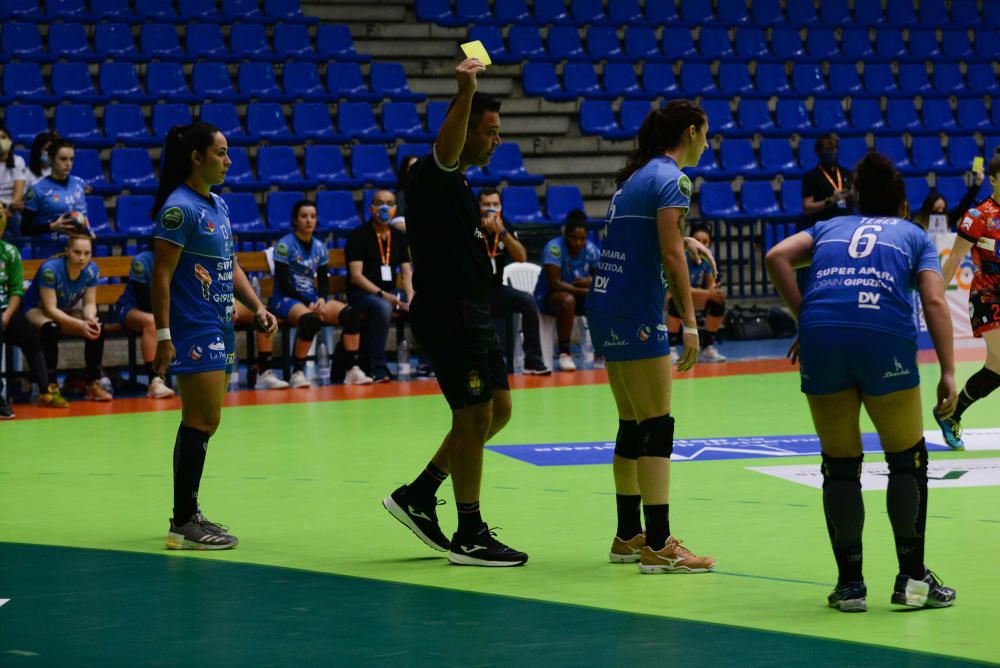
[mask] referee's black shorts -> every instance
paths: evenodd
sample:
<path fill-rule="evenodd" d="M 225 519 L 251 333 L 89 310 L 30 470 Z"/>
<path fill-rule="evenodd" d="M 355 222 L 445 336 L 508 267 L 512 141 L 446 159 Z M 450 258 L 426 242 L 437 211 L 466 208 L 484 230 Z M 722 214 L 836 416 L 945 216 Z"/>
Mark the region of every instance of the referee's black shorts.
<path fill-rule="evenodd" d="M 509 390 L 506 362 L 492 321 L 489 303 L 469 300 L 449 300 L 428 296 L 422 298 L 418 292 L 410 308 L 411 326 L 422 351 L 426 352 L 436 375 L 437 381 L 450 406 L 454 410 L 490 401 L 495 390 Z"/>

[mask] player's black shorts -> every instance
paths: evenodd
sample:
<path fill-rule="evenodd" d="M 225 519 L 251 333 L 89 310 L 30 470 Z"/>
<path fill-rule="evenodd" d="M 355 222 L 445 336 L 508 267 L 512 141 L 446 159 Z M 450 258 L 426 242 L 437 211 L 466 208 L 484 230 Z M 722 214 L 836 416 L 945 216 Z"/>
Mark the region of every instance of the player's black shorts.
<path fill-rule="evenodd" d="M 436 375 L 438 383 L 450 406 L 454 410 L 490 401 L 494 390 L 509 390 L 505 359 L 492 321 L 489 303 L 466 300 L 449 300 L 428 296 L 423 297 L 418 293 L 411 306 L 410 312 L 412 329 L 422 350 L 426 351 Z"/>
<path fill-rule="evenodd" d="M 969 310 L 972 329 L 975 337 L 980 338 L 985 332 L 1000 328 L 1000 289 L 985 291 L 971 291 L 969 301 Z"/>

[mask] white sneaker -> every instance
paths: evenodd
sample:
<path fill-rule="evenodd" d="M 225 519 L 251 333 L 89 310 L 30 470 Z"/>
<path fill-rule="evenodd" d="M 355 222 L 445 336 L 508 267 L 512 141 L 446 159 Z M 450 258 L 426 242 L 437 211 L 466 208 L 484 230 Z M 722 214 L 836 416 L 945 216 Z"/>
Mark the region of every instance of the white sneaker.
<path fill-rule="evenodd" d="M 292 375 L 290 381 L 291 388 L 295 389 L 296 388 L 311 387 L 311 384 L 303 371 L 295 371 Z"/>
<path fill-rule="evenodd" d="M 724 362 L 728 359 L 716 350 L 712 345 L 707 346 L 699 352 L 698 361 L 704 363 L 713 363 Z"/>
<path fill-rule="evenodd" d="M 289 383 L 279 378 L 274 374 L 272 369 L 269 369 L 258 375 L 254 388 L 258 390 L 285 389 L 289 387 Z"/>
<path fill-rule="evenodd" d="M 344 380 L 344 385 L 365 385 L 373 383 L 373 379 L 365 374 L 363 370 L 358 366 L 355 366 L 346 372 Z"/>
<path fill-rule="evenodd" d="M 557 365 L 559 370 L 565 372 L 571 372 L 576 371 L 577 368 L 571 355 L 567 353 L 561 353 L 559 356 Z"/>
<path fill-rule="evenodd" d="M 670 363 L 673 364 L 677 362 L 679 358 L 675 346 L 670 346 L 669 351 Z"/>
<path fill-rule="evenodd" d="M 174 390 L 168 387 L 162 378 L 158 377 L 154 377 L 150 382 L 148 387 L 147 398 L 162 399 L 173 397 L 175 394 Z"/>

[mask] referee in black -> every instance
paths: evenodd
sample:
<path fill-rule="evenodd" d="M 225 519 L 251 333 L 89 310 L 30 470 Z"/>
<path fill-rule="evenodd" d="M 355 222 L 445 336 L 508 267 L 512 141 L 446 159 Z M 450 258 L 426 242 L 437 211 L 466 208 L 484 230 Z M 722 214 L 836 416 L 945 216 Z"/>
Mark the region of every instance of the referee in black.
<path fill-rule="evenodd" d="M 468 58 L 455 67 L 458 91 L 444 120 L 431 153 L 412 165 L 405 186 L 407 229 L 413 259 L 415 296 L 410 309 L 412 329 L 422 350 L 428 354 L 441 389 L 452 411 L 452 426 L 437 452 L 412 484 L 402 486 L 382 501 L 386 509 L 432 548 L 445 552 L 453 565 L 516 566 L 526 563 L 528 556 L 501 543 L 481 517 L 479 504 L 484 444 L 505 426 L 511 416 L 511 401 L 504 357 L 490 316 L 490 297 L 494 286 L 492 270 L 481 229 L 480 206 L 464 175 L 468 166 L 486 166 L 500 142 L 500 100 L 477 91 L 477 74 L 486 68 L 478 59 Z M 458 513 L 458 529 L 449 542 L 436 521 L 437 490 L 451 473 Z"/>

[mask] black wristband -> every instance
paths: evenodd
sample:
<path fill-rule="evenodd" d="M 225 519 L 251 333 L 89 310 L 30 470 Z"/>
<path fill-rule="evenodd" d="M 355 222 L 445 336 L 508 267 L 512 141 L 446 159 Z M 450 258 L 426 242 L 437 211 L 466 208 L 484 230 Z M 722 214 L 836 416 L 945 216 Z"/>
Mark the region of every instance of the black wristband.
<path fill-rule="evenodd" d="M 385 290 L 379 289 L 378 293 L 376 295 L 377 297 L 382 298 Z"/>

